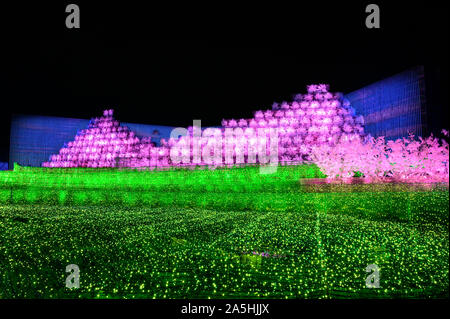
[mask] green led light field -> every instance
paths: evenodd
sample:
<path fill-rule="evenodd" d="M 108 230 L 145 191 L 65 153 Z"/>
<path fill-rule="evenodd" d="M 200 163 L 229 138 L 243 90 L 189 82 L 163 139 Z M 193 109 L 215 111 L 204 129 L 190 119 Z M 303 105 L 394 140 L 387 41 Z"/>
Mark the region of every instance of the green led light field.
<path fill-rule="evenodd" d="M 152 171 L 97 169 L 50 169 L 17 167 L 13 172 L 0 172 L 0 203 L 11 204 L 85 205 L 120 205 L 133 206 L 137 205 L 156 206 L 177 204 L 189 206 L 210 207 L 216 205 L 222 205 L 224 201 L 241 208 L 246 203 L 252 204 L 252 200 L 248 201 L 221 195 L 223 193 L 248 194 L 244 197 L 250 198 L 249 194 L 260 193 L 275 193 L 298 192 L 299 188 L 298 181 L 302 178 L 325 177 L 315 165 L 278 167 L 276 174 L 260 174 L 259 167 L 244 167 L 240 168 L 211 170 L 207 169 L 173 169 L 162 171 Z"/>
<path fill-rule="evenodd" d="M 244 167 L 219 169 L 211 170 L 206 168 L 188 169 L 170 169 L 159 171 L 152 171 L 78 168 L 70 169 L 55 169 L 16 167 L 14 171 L 8 172 L 0 172 L 0 189 L 14 188 L 23 189 L 37 186 L 42 189 L 77 189 L 88 190 L 103 189 L 146 191 L 160 192 L 167 191 L 178 191 L 198 192 L 211 191 L 236 192 L 247 191 L 252 192 L 285 190 L 289 188 L 296 187 L 300 178 L 316 178 L 325 177 L 316 165 L 303 165 L 299 166 L 287 166 L 279 167 L 275 174 L 260 174 L 260 167 Z"/>
<path fill-rule="evenodd" d="M 2 298 L 19 297 L 57 298 L 96 297 L 125 298 L 250 298 L 254 297 L 285 298 L 432 297 L 448 296 L 448 270 L 449 250 L 448 223 L 437 224 L 431 220 L 425 223 L 383 221 L 323 211 L 316 199 L 301 212 L 258 212 L 220 211 L 200 209 L 148 208 L 125 209 L 40 207 L 22 206 L 1 207 L 0 229 L 2 233 L 2 243 L 0 247 L 2 274 L 0 285 Z M 70 290 L 64 287 L 65 266 L 72 263 L 79 265 L 81 271 L 80 290 Z M 381 267 L 381 289 L 365 289 L 366 265 L 374 263 Z M 242 254 L 249 251 L 268 252 L 282 257 L 265 257 Z"/>
<path fill-rule="evenodd" d="M 276 174 L 262 176 L 256 167 L 215 170 L 180 170 L 152 172 L 106 170 L 50 170 L 21 168 L 15 171 L 0 173 L 0 298 L 320 298 L 449 298 L 449 198 L 448 185 L 432 185 L 427 188 L 399 184 L 337 185 L 304 185 L 298 181 L 305 177 L 322 177 L 314 166 L 279 168 Z M 65 266 L 76 263 L 80 269 L 80 289 L 65 288 Z M 366 266 L 376 264 L 380 270 L 380 288 L 366 288 Z"/>

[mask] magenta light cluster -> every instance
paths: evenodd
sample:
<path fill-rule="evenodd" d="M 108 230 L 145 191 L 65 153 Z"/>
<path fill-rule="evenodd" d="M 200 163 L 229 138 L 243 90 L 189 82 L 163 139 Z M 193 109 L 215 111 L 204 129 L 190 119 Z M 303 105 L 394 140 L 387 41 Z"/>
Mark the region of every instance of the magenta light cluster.
<path fill-rule="evenodd" d="M 443 139 L 432 136 L 427 138 L 415 137 L 411 135 L 407 138 L 386 141 L 384 137 L 375 138 L 371 137 L 364 140 L 360 138 L 344 139 L 332 147 L 325 145 L 318 145 L 313 147 L 311 154 L 312 159 L 329 179 L 350 180 L 357 172 L 371 182 L 391 180 L 403 182 L 449 182 L 449 144 Z M 443 135 L 448 137 L 448 131 L 442 130 Z"/>
<path fill-rule="evenodd" d="M 67 143 L 67 145 L 61 149 L 57 155 L 52 155 L 49 162 L 42 163 L 44 167 L 115 167 L 117 163 L 117 158 L 130 158 L 136 156 L 142 144 L 139 138 L 131 131 L 126 127 L 120 126 L 120 123 L 113 118 L 113 110 L 105 110 L 102 117 L 92 119 L 87 129 L 83 130 L 76 135 L 74 141 Z"/>
<path fill-rule="evenodd" d="M 342 137 L 351 138 L 364 136 L 364 121 L 362 116 L 356 116 L 348 101 L 344 100 L 342 94 L 328 92 L 329 86 L 324 84 L 308 85 L 306 94 L 297 94 L 292 102 L 274 103 L 271 110 L 259 110 L 254 113 L 254 117 L 250 119 L 231 119 L 222 121 L 222 126 L 226 128 L 240 127 L 244 129 L 271 128 L 278 128 L 278 136 L 279 144 L 278 151 L 280 163 L 299 162 L 310 159 L 311 147 L 318 145 L 325 145 L 334 146 Z"/>
<path fill-rule="evenodd" d="M 331 147 L 337 144 L 342 139 L 351 139 L 364 137 L 363 120 L 362 116 L 356 116 L 348 101 L 344 100 L 342 94 L 329 92 L 328 84 L 308 85 L 306 94 L 297 94 L 292 102 L 274 103 L 272 110 L 259 110 L 254 113 L 254 117 L 249 119 L 231 119 L 222 121 L 222 129 L 204 129 L 199 139 L 200 157 L 198 161 L 192 160 L 195 156 L 194 127 L 189 128 L 189 135 L 175 139 L 161 140 L 161 147 L 154 147 L 148 139 L 139 139 L 134 133 L 114 119 L 112 110 L 106 110 L 102 117 L 93 119 L 87 129 L 82 131 L 57 154 L 51 156 L 49 162 L 42 163 L 44 167 L 165 167 L 187 165 L 206 165 L 221 166 L 227 164 L 225 151 L 227 143 L 231 143 L 233 164 L 266 163 L 259 158 L 250 158 L 249 153 L 250 147 L 269 146 L 270 142 L 269 132 L 272 128 L 277 130 L 278 162 L 282 164 L 303 162 L 310 159 L 311 150 L 315 146 L 323 145 Z M 233 129 L 241 134 L 236 134 L 233 139 L 226 139 L 226 129 Z M 213 160 L 206 156 L 213 150 L 219 149 L 223 152 Z M 172 159 L 175 153 L 189 160 L 175 163 Z"/>

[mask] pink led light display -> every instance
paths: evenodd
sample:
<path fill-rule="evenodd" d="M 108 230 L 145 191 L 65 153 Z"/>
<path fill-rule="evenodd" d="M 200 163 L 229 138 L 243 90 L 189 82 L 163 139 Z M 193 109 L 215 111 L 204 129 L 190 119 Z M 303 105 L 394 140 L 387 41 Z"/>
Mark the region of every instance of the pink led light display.
<path fill-rule="evenodd" d="M 113 110 L 106 110 L 101 118 L 93 118 L 88 128 L 82 131 L 57 154 L 51 156 L 49 162 L 42 163 L 44 167 L 163 167 L 187 165 L 215 165 L 266 163 L 261 156 L 252 156 L 255 148 L 269 147 L 271 139 L 270 135 L 276 128 L 278 162 L 282 164 L 299 163 L 310 159 L 311 147 L 321 145 L 333 146 L 343 138 L 349 138 L 355 136 L 364 137 L 363 117 L 356 117 L 349 104 L 344 101 L 341 94 L 330 93 L 328 85 L 320 84 L 307 86 L 307 94 L 297 94 L 292 102 L 273 103 L 272 110 L 257 110 L 252 119 L 236 119 L 222 120 L 222 129 L 210 130 L 202 130 L 197 139 L 193 138 L 193 128 L 188 128 L 189 135 L 177 139 L 161 140 L 161 147 L 154 147 L 148 139 L 140 139 L 131 131 L 113 118 Z M 226 134 L 231 129 L 235 132 L 230 136 Z M 174 158 L 182 158 L 175 162 Z"/>
<path fill-rule="evenodd" d="M 87 129 L 83 130 L 77 134 L 74 141 L 70 142 L 56 154 L 51 156 L 50 161 L 42 164 L 43 167 L 89 167 L 93 168 L 102 167 L 114 167 L 118 166 L 118 159 L 136 158 L 141 148 L 148 147 L 149 143 L 144 140 L 140 140 L 135 134 L 126 127 L 122 127 L 113 117 L 113 110 L 105 110 L 102 117 L 92 119 Z"/>
<path fill-rule="evenodd" d="M 259 110 L 254 113 L 254 118 L 249 120 L 239 119 L 223 120 L 221 125 L 225 128 L 233 128 L 237 126 L 245 128 L 277 128 L 279 145 L 278 150 L 280 164 L 299 163 L 310 159 L 311 146 L 324 145 L 333 146 L 342 139 L 357 135 L 361 137 L 365 136 L 363 127 L 364 123 L 362 116 L 356 116 L 348 101 L 344 101 L 341 93 L 329 93 L 329 86 L 325 84 L 307 85 L 307 94 L 297 94 L 292 102 L 273 103 L 272 110 Z"/>
<path fill-rule="evenodd" d="M 313 146 L 311 150 L 312 161 L 320 167 L 322 172 L 330 179 L 337 179 L 349 182 L 356 172 L 370 181 L 379 181 L 420 182 L 426 183 L 439 182 L 449 183 L 449 145 L 445 139 L 432 136 L 425 138 L 414 138 L 413 134 L 407 138 L 385 141 L 384 137 L 361 139 L 357 134 L 347 139 L 342 139 L 332 147 L 325 144 Z M 442 130 L 443 135 L 448 137 L 448 131 Z"/>

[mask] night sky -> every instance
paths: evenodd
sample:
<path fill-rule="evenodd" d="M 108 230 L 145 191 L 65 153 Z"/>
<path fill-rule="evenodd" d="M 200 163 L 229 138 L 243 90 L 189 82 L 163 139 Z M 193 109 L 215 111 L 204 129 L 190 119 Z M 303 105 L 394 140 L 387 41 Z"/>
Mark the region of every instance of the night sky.
<path fill-rule="evenodd" d="M 114 108 L 119 121 L 184 127 L 191 125 L 193 119 L 201 119 L 203 127 L 219 125 L 222 118 L 250 117 L 253 111 L 260 108 L 270 108 L 274 101 L 290 100 L 292 94 L 305 92 L 305 85 L 312 83 L 329 83 L 332 90 L 347 93 L 416 65 L 422 65 L 437 72 L 437 80 L 444 89 L 448 87 L 448 21 L 442 8 L 411 4 L 395 7 L 391 4 L 379 2 L 381 13 L 381 30 L 365 28 L 365 6 L 372 2 L 331 6 L 321 2 L 315 6 L 276 8 L 272 6 L 235 7 L 222 5 L 215 7 L 180 7 L 172 2 L 166 9 L 149 6 L 104 3 L 95 5 L 73 1 L 81 6 L 81 30 L 65 29 L 65 3 L 55 4 L 16 5 L 12 7 L 3 7 L 0 28 L 3 57 L 0 64 L 1 117 L 0 122 L 0 161 L 8 160 L 10 117 L 15 113 L 83 118 L 89 118 L 100 115 L 102 109 Z M 448 94 L 445 89 L 445 96 L 440 97 L 443 114 L 448 113 Z"/>

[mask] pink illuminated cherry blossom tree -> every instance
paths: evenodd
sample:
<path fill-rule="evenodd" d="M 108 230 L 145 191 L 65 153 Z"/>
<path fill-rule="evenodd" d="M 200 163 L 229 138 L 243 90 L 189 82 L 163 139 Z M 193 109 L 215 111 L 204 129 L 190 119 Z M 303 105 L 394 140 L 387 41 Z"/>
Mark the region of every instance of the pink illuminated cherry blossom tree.
<path fill-rule="evenodd" d="M 360 138 L 344 139 L 332 147 L 325 145 L 319 145 L 312 148 L 311 155 L 313 162 L 317 164 L 329 179 L 339 179 L 345 181 L 352 177 L 357 173 L 372 181 L 382 181 L 391 180 L 403 182 L 449 182 L 449 145 L 444 138 L 440 139 L 433 136 L 426 138 L 410 136 L 406 138 L 386 141 L 384 137 L 375 138 L 371 137 L 364 140 Z M 447 131 L 443 130 L 444 136 L 448 136 Z"/>

